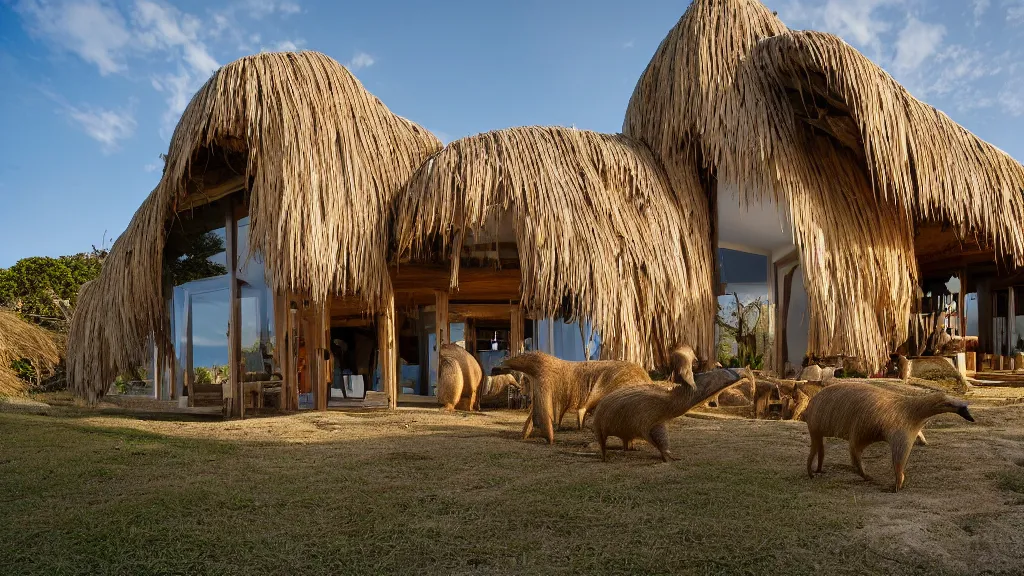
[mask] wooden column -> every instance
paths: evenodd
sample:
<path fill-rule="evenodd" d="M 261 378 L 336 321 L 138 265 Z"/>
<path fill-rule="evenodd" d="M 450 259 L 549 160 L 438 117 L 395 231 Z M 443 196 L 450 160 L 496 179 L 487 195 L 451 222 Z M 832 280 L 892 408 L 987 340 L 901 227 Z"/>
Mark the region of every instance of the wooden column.
<path fill-rule="evenodd" d="M 445 291 L 435 291 L 435 330 L 436 338 L 435 353 L 443 344 L 450 343 L 449 310 L 449 293 Z"/>
<path fill-rule="evenodd" d="M 313 382 L 315 393 L 315 400 L 316 410 L 327 411 L 329 390 L 328 385 L 329 376 L 327 371 L 328 367 L 329 333 L 328 304 L 314 303 L 312 307 L 313 317 L 311 323 L 312 333 L 315 337 L 315 347 L 312 352 L 315 356 L 312 359 L 316 367 L 314 373 L 316 378 Z"/>
<path fill-rule="evenodd" d="M 287 380 L 289 372 L 288 365 L 288 336 L 289 316 L 286 296 L 279 292 L 275 292 L 273 296 L 274 324 L 274 347 L 273 352 L 274 368 L 281 376 L 281 382 L 278 400 L 278 409 L 284 411 L 288 409 L 287 398 Z"/>
<path fill-rule="evenodd" d="M 788 320 L 792 291 L 793 278 L 798 266 L 794 266 L 783 275 L 782 302 L 778 309 L 778 320 L 776 326 L 776 345 L 777 355 L 776 369 L 780 377 L 785 378 L 786 366 L 788 359 Z"/>
<path fill-rule="evenodd" d="M 515 356 L 524 352 L 525 347 L 524 324 L 524 314 L 522 308 L 517 307 L 511 311 L 510 327 L 509 350 L 510 356 Z"/>
<path fill-rule="evenodd" d="M 194 386 L 195 378 L 194 373 L 193 338 L 192 307 L 192 295 L 185 291 L 185 324 L 185 337 L 184 380 L 183 393 L 187 393 L 189 407 L 194 406 L 195 399 Z"/>
<path fill-rule="evenodd" d="M 226 209 L 225 223 L 226 245 L 226 260 L 229 276 L 229 311 L 228 341 L 229 363 L 229 376 L 227 387 L 223 389 L 223 397 L 226 415 L 240 418 L 244 417 L 244 399 L 242 393 L 241 335 L 240 330 L 241 319 L 239 282 L 237 276 L 237 260 L 238 256 L 237 231 L 233 202 L 228 201 Z"/>
<path fill-rule="evenodd" d="M 290 294 L 288 304 L 288 338 L 289 342 L 288 357 L 288 373 L 286 374 L 287 384 L 287 396 L 288 410 L 297 411 L 299 407 L 298 394 L 299 376 L 298 361 L 300 322 L 298 307 L 291 307 L 294 301 L 294 296 Z"/>
<path fill-rule="evenodd" d="M 466 318 L 465 323 L 464 335 L 465 343 L 465 348 L 469 354 L 475 358 L 477 358 L 477 348 L 476 343 L 477 339 L 476 320 L 472 318 Z"/>
<path fill-rule="evenodd" d="M 966 338 L 967 334 L 966 298 L 967 288 L 967 275 L 966 270 L 961 270 L 959 274 L 960 290 L 957 299 L 957 305 L 959 321 L 959 334 L 962 338 Z M 965 353 L 966 351 L 966 340 L 965 342 Z"/>
<path fill-rule="evenodd" d="M 1007 320 L 1007 325 L 1006 329 L 1007 339 L 1007 344 L 1004 356 L 1009 358 L 1013 358 L 1013 350 L 1016 344 L 1015 331 L 1015 290 L 1012 285 L 1008 287 Z M 1008 367 L 1002 369 L 1009 369 Z"/>
<path fill-rule="evenodd" d="M 396 410 L 398 399 L 398 358 L 394 300 L 393 295 L 388 297 L 377 319 L 379 364 L 381 375 L 381 388 L 387 395 L 389 409 Z"/>

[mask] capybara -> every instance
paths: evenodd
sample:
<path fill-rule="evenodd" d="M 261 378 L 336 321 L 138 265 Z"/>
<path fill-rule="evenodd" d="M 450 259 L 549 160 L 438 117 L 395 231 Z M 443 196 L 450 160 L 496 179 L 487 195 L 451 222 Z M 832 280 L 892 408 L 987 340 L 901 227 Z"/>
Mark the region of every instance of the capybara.
<path fill-rule="evenodd" d="M 695 406 L 746 378 L 753 379 L 753 375 L 748 368 L 741 372 L 733 369 L 719 369 L 695 375 L 695 387 L 654 382 L 619 388 L 605 396 L 595 410 L 592 426 L 601 450 L 602 459 L 606 460 L 607 437 L 614 436 L 622 440 L 624 450 L 630 449 L 634 439 L 642 438 L 659 450 L 662 460 L 667 463 L 672 457 L 669 449 L 667 432 L 664 423 L 669 420 L 681 416 Z"/>
<path fill-rule="evenodd" d="M 531 381 L 532 402 L 530 412 L 524 425 L 523 438 L 528 438 L 535 427 L 542 431 L 550 444 L 554 444 L 554 429 L 556 421 L 559 425 L 566 412 L 571 409 L 576 409 L 578 418 L 578 425 L 581 430 L 586 413 L 592 410 L 606 394 L 623 386 L 651 381 L 649 374 L 639 365 L 621 361 L 595 361 L 575 362 L 563 360 L 539 351 L 531 351 L 505 360 L 502 366 L 524 373 Z"/>
<path fill-rule="evenodd" d="M 468 411 L 479 410 L 478 391 L 482 378 L 482 370 L 476 359 L 464 349 L 457 345 L 448 343 L 441 346 L 439 350 L 439 364 L 436 390 L 437 400 L 448 411 L 453 411 L 461 399 L 468 397 L 469 401 Z"/>
<path fill-rule="evenodd" d="M 673 350 L 670 355 L 671 367 L 670 382 L 675 383 L 685 383 L 692 388 L 694 385 L 693 366 L 696 361 L 696 356 L 692 348 L 687 345 L 682 345 Z"/>
<path fill-rule="evenodd" d="M 817 473 L 822 471 L 825 437 L 837 437 L 848 441 L 852 463 L 857 472 L 866 480 L 871 480 L 862 467 L 861 456 L 864 448 L 876 442 L 888 442 L 891 449 L 896 492 L 903 486 L 905 467 L 915 441 L 927 419 L 942 413 L 955 413 L 969 421 L 974 421 L 965 401 L 950 397 L 940 392 L 920 395 L 903 394 L 865 383 L 841 383 L 825 387 L 812 398 L 804 414 L 811 440 L 811 448 L 807 463 L 808 476 L 813 477 L 812 465 L 817 456 Z"/>
<path fill-rule="evenodd" d="M 503 373 L 485 377 L 479 393 L 480 399 L 479 406 L 489 408 L 506 408 L 509 404 L 509 389 L 511 388 L 515 391 L 520 391 L 520 384 L 514 373 Z"/>

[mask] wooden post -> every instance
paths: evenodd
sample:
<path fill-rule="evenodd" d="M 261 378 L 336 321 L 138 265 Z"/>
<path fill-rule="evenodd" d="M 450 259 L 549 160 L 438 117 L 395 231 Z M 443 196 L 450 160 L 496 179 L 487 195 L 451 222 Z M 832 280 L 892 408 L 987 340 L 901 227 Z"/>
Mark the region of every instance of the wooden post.
<path fill-rule="evenodd" d="M 230 310 L 228 335 L 229 373 L 228 385 L 224 392 L 225 414 L 240 418 L 244 417 L 244 400 L 242 392 L 241 355 L 241 318 L 239 284 L 237 276 L 238 258 L 237 230 L 233 202 L 227 201 L 225 222 L 226 240 L 226 260 L 229 271 L 229 294 Z"/>
<path fill-rule="evenodd" d="M 398 399 L 398 381 L 397 372 L 398 364 L 394 296 L 389 294 L 377 319 L 379 364 L 381 375 L 381 388 L 387 395 L 389 409 L 396 410 Z"/>
<path fill-rule="evenodd" d="M 959 320 L 959 330 L 961 338 L 964 339 L 965 351 L 966 352 L 967 322 L 966 308 L 967 278 L 967 274 L 966 269 L 962 269 L 959 274 L 960 286 L 960 292 L 958 295 L 957 305 Z"/>
<path fill-rule="evenodd" d="M 327 304 L 314 303 L 311 310 L 313 316 L 311 324 L 311 331 L 314 336 L 314 347 L 313 352 L 316 369 L 314 373 L 316 378 L 313 382 L 315 393 L 315 401 L 316 409 L 320 411 L 327 411 L 329 390 L 327 385 L 329 377 L 327 371 L 328 363 L 326 359 L 326 354 L 329 349 L 328 344 L 329 321 L 327 317 Z"/>
<path fill-rule="evenodd" d="M 299 407 L 298 390 L 299 383 L 298 380 L 299 376 L 298 361 L 299 344 L 298 340 L 300 331 L 299 311 L 297 307 L 293 308 L 292 306 L 295 296 L 290 294 L 288 304 L 288 332 L 289 346 L 288 355 L 287 392 L 288 410 L 297 411 Z"/>
<path fill-rule="evenodd" d="M 986 354 L 990 354 L 994 353 L 994 334 L 993 327 L 994 305 L 991 290 L 991 278 L 986 278 L 976 282 L 978 305 L 978 335 L 979 333 L 978 351 Z"/>
<path fill-rule="evenodd" d="M 186 312 L 185 325 L 185 351 L 184 382 L 183 393 L 187 394 L 189 408 L 194 406 L 195 399 L 194 386 L 195 379 L 194 372 L 193 337 L 192 308 L 192 295 L 186 291 L 185 301 Z"/>
<path fill-rule="evenodd" d="M 1010 363 L 1013 356 L 1013 351 L 1016 344 L 1015 325 L 1015 288 L 1011 285 L 1008 289 L 1007 312 L 1007 325 L 1006 329 L 1007 337 L 1007 346 L 1005 352 L 1007 358 L 1006 367 L 1001 369 L 1012 369 Z"/>
<path fill-rule="evenodd" d="M 475 358 L 477 358 L 477 338 L 476 321 L 472 318 L 467 318 L 465 321 L 464 337 L 465 341 L 465 348 L 468 353 Z"/>
<path fill-rule="evenodd" d="M 794 266 L 783 275 L 782 299 L 782 303 L 778 310 L 778 321 L 776 325 L 776 347 L 777 355 L 776 370 L 781 378 L 786 378 L 786 365 L 788 361 L 788 319 L 791 300 L 793 279 L 795 272 L 799 266 Z"/>
<path fill-rule="evenodd" d="M 511 311 L 510 327 L 509 350 L 510 356 L 515 356 L 524 352 L 525 347 L 524 324 L 524 314 L 522 308 L 516 307 Z"/>
<path fill-rule="evenodd" d="M 435 353 L 444 344 L 450 343 L 449 310 L 449 294 L 445 291 L 435 291 L 435 328 L 436 338 Z"/>

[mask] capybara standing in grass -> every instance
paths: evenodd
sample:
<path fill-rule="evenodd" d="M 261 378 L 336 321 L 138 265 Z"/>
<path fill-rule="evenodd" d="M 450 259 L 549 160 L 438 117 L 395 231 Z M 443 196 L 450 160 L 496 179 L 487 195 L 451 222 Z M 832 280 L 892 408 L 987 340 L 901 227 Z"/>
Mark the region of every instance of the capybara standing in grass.
<path fill-rule="evenodd" d="M 479 410 L 478 391 L 482 378 L 482 370 L 476 359 L 464 349 L 457 345 L 448 343 L 441 346 L 439 350 L 439 363 L 436 393 L 438 403 L 443 405 L 445 410 L 452 411 L 462 398 L 469 398 L 468 411 Z"/>
<path fill-rule="evenodd" d="M 666 462 L 672 458 L 669 448 L 667 432 L 664 423 L 669 420 L 681 416 L 695 406 L 746 378 L 753 379 L 753 375 L 748 368 L 741 372 L 733 369 L 718 369 L 695 375 L 694 388 L 684 385 L 667 385 L 663 383 L 652 383 L 623 387 L 608 394 L 596 408 L 592 425 L 601 450 L 602 459 L 606 459 L 606 446 L 608 437 L 615 436 L 622 440 L 624 450 L 630 449 L 634 439 L 644 439 L 659 450 L 662 460 Z"/>
<path fill-rule="evenodd" d="M 542 431 L 550 444 L 554 444 L 554 428 L 556 422 L 560 425 L 565 413 L 571 409 L 576 409 L 578 418 L 578 425 L 581 430 L 586 413 L 592 410 L 606 394 L 623 386 L 651 381 L 649 374 L 639 365 L 621 361 L 592 361 L 578 362 L 566 361 L 538 351 L 524 353 L 504 361 L 504 367 L 524 373 L 531 379 L 532 408 L 523 429 L 523 439 L 528 438 L 535 427 Z"/>
<path fill-rule="evenodd" d="M 811 448 L 807 463 L 808 476 L 813 477 L 812 465 L 817 456 L 817 473 L 822 471 L 825 436 L 848 440 L 852 465 L 865 480 L 871 480 L 862 467 L 861 454 L 866 447 L 876 442 L 888 442 L 891 449 L 896 492 L 902 487 L 905 478 L 904 471 L 913 445 L 926 421 L 933 416 L 945 413 L 955 413 L 969 421 L 974 421 L 965 401 L 950 397 L 940 392 L 921 395 L 902 394 L 866 383 L 841 383 L 825 387 L 811 399 L 804 414 L 811 440 Z"/>

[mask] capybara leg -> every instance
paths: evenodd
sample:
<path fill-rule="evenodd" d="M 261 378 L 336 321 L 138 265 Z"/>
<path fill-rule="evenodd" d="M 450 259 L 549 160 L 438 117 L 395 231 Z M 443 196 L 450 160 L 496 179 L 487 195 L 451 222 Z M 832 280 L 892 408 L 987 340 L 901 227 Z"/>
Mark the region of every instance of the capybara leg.
<path fill-rule="evenodd" d="M 568 407 L 564 407 L 561 411 L 559 415 L 557 423 L 557 426 L 560 430 L 562 427 L 562 421 L 564 417 L 568 410 Z"/>
<path fill-rule="evenodd" d="M 471 389 L 469 408 L 469 411 L 474 411 L 472 410 L 480 411 L 478 401 L 477 390 Z"/>
<path fill-rule="evenodd" d="M 807 460 L 807 472 L 810 478 L 814 478 L 813 466 L 815 457 L 819 455 L 823 442 L 823 438 L 820 436 L 816 436 L 812 434 L 811 439 L 810 453 Z M 819 456 L 818 472 L 821 472 L 821 459 Z"/>
<path fill-rule="evenodd" d="M 454 412 L 455 410 L 455 405 L 452 403 L 446 403 L 442 409 L 446 412 Z"/>
<path fill-rule="evenodd" d="M 864 448 L 864 446 L 857 442 L 851 441 L 850 444 L 850 450 L 851 462 L 856 472 L 866 481 L 870 481 L 871 477 L 867 475 L 863 467 L 861 456 Z"/>
<path fill-rule="evenodd" d="M 533 407 L 531 406 L 530 410 L 523 428 L 523 434 L 522 439 L 524 440 L 528 439 L 533 430 Z"/>
<path fill-rule="evenodd" d="M 718 407 L 719 401 L 719 394 L 715 394 L 708 402 L 708 407 L 714 408 Z"/>
<path fill-rule="evenodd" d="M 607 437 L 600 433 L 597 436 L 600 449 L 602 461 L 607 461 L 606 454 L 606 449 Z"/>
<path fill-rule="evenodd" d="M 668 462 L 675 459 L 671 454 L 669 447 L 669 443 L 667 430 L 663 424 L 659 424 L 650 430 L 645 439 L 656 448 L 660 453 L 663 462 Z"/>
<path fill-rule="evenodd" d="M 549 419 L 546 423 L 546 436 L 550 445 L 554 445 L 554 429 L 553 422 Z"/>
<path fill-rule="evenodd" d="M 623 444 L 623 451 L 630 451 L 634 450 L 634 439 L 626 439 L 624 438 L 622 442 Z"/>
<path fill-rule="evenodd" d="M 918 431 L 916 439 L 916 445 L 926 446 L 929 444 L 928 443 L 923 433 L 923 431 Z"/>
<path fill-rule="evenodd" d="M 898 492 L 902 488 L 905 478 L 905 468 L 914 442 L 915 436 L 911 436 L 895 435 L 890 441 L 893 462 L 894 478 L 895 487 L 894 492 Z"/>
<path fill-rule="evenodd" d="M 583 431 L 585 416 L 588 408 L 584 407 L 577 410 L 578 422 L 578 429 Z"/>

